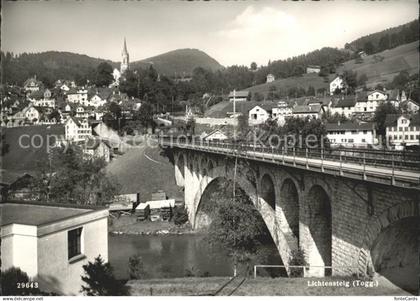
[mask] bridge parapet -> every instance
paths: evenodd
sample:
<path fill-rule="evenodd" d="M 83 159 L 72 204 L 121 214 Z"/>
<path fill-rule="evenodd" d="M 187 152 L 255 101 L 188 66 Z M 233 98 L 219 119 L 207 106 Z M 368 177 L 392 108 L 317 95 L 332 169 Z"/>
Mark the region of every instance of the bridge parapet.
<path fill-rule="evenodd" d="M 247 144 L 238 144 L 200 140 L 161 138 L 160 145 L 168 147 L 175 147 L 203 152 L 212 153 L 281 165 L 344 177 L 359 180 L 402 187 L 420 189 L 420 154 L 391 151 L 382 151 L 351 149 L 328 149 L 294 148 L 272 148 Z"/>

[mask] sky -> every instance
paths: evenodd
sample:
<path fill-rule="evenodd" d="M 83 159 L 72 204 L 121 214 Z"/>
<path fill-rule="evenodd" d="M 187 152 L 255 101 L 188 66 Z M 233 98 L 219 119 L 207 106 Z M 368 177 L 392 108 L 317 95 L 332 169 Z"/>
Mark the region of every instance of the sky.
<path fill-rule="evenodd" d="M 30 52 L 39 52 L 52 50 L 73 52 L 120 62 L 124 36 L 126 40 L 131 62 L 181 48 L 197 48 L 207 53 L 224 66 L 237 65 L 249 65 L 254 61 L 259 65 L 266 64 L 270 60 L 284 59 L 324 47 L 334 47 L 343 48 L 344 44 L 365 35 L 403 24 L 418 18 L 419 7 L 417 0 L 361 1 L 352 0 L 320 1 L 291 1 L 269 0 L 263 1 L 194 1 L 99 1 L 95 0 L 75 1 L 27 1 L 3 2 L 1 34 L 2 38 L 1 47 L 3 51 L 11 51 L 15 53 Z"/>

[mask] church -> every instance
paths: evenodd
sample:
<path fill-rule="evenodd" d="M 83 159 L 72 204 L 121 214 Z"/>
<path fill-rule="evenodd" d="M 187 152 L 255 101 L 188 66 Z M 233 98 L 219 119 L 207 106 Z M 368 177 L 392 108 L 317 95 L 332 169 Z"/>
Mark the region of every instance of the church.
<path fill-rule="evenodd" d="M 113 71 L 113 76 L 115 81 L 114 85 L 118 85 L 120 80 L 121 76 L 123 76 L 126 71 L 129 70 L 129 54 L 127 49 L 126 40 L 124 37 L 124 41 L 122 53 L 122 58 L 120 68 L 120 70 L 119 71 L 116 67 Z"/>

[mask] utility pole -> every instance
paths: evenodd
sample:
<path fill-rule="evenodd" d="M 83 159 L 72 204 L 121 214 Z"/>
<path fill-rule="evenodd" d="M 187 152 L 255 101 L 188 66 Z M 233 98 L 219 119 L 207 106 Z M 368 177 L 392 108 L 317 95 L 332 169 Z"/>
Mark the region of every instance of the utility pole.
<path fill-rule="evenodd" d="M 234 120 L 233 125 L 233 136 L 235 142 L 236 140 L 236 127 L 235 123 L 236 113 L 236 91 L 234 88 L 233 93 L 233 122 Z"/>

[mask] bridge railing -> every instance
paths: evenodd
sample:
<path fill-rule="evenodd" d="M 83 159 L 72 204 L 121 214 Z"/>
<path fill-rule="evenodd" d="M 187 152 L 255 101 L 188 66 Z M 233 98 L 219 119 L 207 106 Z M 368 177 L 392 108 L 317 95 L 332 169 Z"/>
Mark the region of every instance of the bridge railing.
<path fill-rule="evenodd" d="M 292 156 L 296 158 L 316 159 L 334 161 L 344 163 L 353 163 L 361 165 L 368 165 L 403 170 L 420 170 L 420 153 L 411 151 L 370 150 L 349 148 L 310 148 L 288 147 L 283 146 L 278 148 L 261 145 L 255 145 L 251 144 L 211 141 L 199 139 L 189 139 L 185 137 L 181 138 L 165 137 L 161 137 L 161 143 L 168 145 L 182 145 L 194 148 L 212 148 L 223 153 L 237 154 L 247 156 L 247 152 L 260 153 L 267 158 L 274 155 L 283 156 Z"/>

